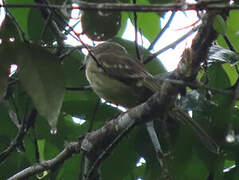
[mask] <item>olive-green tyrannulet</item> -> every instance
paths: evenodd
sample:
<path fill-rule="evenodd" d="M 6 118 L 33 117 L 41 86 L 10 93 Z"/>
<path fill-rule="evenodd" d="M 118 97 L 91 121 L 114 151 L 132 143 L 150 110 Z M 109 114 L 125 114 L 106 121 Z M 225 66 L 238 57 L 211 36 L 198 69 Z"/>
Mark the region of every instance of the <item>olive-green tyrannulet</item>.
<path fill-rule="evenodd" d="M 92 53 L 94 58 L 89 55 L 86 59 L 86 76 L 92 88 L 97 95 L 107 101 L 129 108 L 136 106 L 145 101 L 157 91 L 160 89 L 160 83 L 153 78 L 153 77 L 136 58 L 127 53 L 126 49 L 120 45 L 116 43 L 106 42 L 99 45 L 92 49 Z M 198 135 L 204 144 L 213 152 L 218 152 L 218 146 L 210 136 L 202 129 L 198 123 L 194 121 L 185 113 L 178 108 L 171 108 L 169 115 L 180 114 L 179 116 L 171 117 L 181 121 L 185 124 L 189 125 Z M 184 118 L 176 118 L 180 116 Z"/>

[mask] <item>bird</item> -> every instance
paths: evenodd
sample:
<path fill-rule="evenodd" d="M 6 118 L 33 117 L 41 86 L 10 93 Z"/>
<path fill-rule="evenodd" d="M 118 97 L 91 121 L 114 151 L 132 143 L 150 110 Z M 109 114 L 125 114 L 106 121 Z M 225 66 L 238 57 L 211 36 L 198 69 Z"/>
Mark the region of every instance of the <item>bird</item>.
<path fill-rule="evenodd" d="M 135 57 L 127 52 L 127 50 L 123 46 L 118 43 L 112 42 L 104 42 L 91 49 L 91 54 L 87 56 L 85 60 L 86 67 L 85 74 L 86 72 L 86 77 L 93 90 L 99 97 L 104 99 L 109 102 L 128 108 L 134 107 L 144 102 L 156 92 L 160 90 L 162 84 L 150 73 L 146 69 L 142 63 Z M 219 153 L 219 147 L 217 144 L 199 124 L 195 121 L 185 112 L 176 105 L 170 109 L 168 115 L 174 118 L 180 118 L 176 119 L 187 125 L 191 127 L 196 133 L 203 143 L 211 152 L 215 153 Z"/>

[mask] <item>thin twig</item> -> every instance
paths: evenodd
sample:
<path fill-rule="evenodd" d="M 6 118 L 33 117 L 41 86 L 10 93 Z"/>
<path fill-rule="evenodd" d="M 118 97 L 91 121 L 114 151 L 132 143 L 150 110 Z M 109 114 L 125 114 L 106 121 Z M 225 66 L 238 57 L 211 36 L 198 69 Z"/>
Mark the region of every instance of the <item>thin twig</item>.
<path fill-rule="evenodd" d="M 78 180 L 83 180 L 84 172 L 85 156 L 83 153 L 82 156 L 80 163 L 80 167 Z"/>
<path fill-rule="evenodd" d="M 182 86 L 187 87 L 189 87 L 195 89 L 204 89 L 209 90 L 213 92 L 227 95 L 231 95 L 234 93 L 230 90 L 227 90 L 219 89 L 211 87 L 210 87 L 199 82 L 194 83 L 188 82 L 182 81 L 184 80 L 179 80 L 164 78 L 157 78 L 157 80 L 164 82 L 168 82 L 173 84 Z"/>
<path fill-rule="evenodd" d="M 52 17 L 52 13 L 50 13 L 48 17 L 47 15 L 47 19 L 46 19 L 43 27 L 40 34 L 40 39 L 43 39 L 44 36 L 48 27 L 50 20 Z"/>
<path fill-rule="evenodd" d="M 66 87 L 66 90 L 73 91 L 87 91 L 85 90 L 90 91 L 92 90 L 91 86 L 84 86 L 80 87 Z"/>
<path fill-rule="evenodd" d="M 76 50 L 80 50 L 79 51 L 84 48 L 82 45 L 77 46 L 71 47 L 70 47 L 68 51 L 60 55 L 59 58 L 62 60 L 68 56 Z"/>
<path fill-rule="evenodd" d="M 62 19 L 65 23 L 66 25 L 67 23 L 67 26 L 75 35 L 78 39 L 82 45 L 88 52 L 89 53 L 88 56 L 91 56 L 94 61 L 96 62 L 97 66 L 101 67 L 105 72 L 105 69 L 93 54 L 91 50 L 91 47 L 85 44 L 84 41 L 83 42 L 80 36 L 84 34 L 80 33 L 76 33 L 74 29 L 69 25 L 68 24 L 64 19 Z"/>
<path fill-rule="evenodd" d="M 138 34 L 137 19 L 137 12 L 135 11 L 133 12 L 134 18 L 134 22 L 135 36 L 135 45 L 136 55 L 139 60 L 141 59 L 140 56 L 138 45 Z M 136 4 L 136 0 L 133 0 L 133 4 Z"/>
<path fill-rule="evenodd" d="M 50 29 L 55 36 L 56 37 L 57 45 L 57 50 L 56 55 L 60 55 L 62 51 L 64 48 L 64 41 L 66 38 L 66 37 L 61 31 L 61 30 L 58 25 L 56 21 L 52 18 L 51 17 L 55 10 L 50 8 L 40 8 L 40 10 L 44 19 L 45 19 L 50 23 L 46 23 L 49 24 Z M 36 4 L 39 5 L 46 5 L 50 6 L 49 2 L 46 0 L 35 0 Z"/>
<path fill-rule="evenodd" d="M 223 35 L 223 37 L 228 47 L 231 51 L 236 52 L 235 47 L 234 49 L 233 45 L 229 39 L 227 35 Z M 235 67 L 235 69 L 239 75 L 239 69 L 237 64 L 233 67 Z"/>
<path fill-rule="evenodd" d="M 134 12 L 132 11 L 143 12 L 161 12 L 174 11 L 178 11 L 182 10 L 181 4 L 176 3 L 162 4 L 157 4 L 143 5 L 135 4 L 137 5 L 126 3 L 91 3 L 80 1 L 78 1 L 78 7 L 77 7 L 70 5 L 57 5 L 35 4 L 30 4 L 32 3 L 26 4 L 4 4 L 0 5 L 0 7 L 11 8 L 42 8 L 61 9 L 65 9 L 70 10 L 75 9 L 86 10 L 119 11 L 127 11 Z M 208 1 L 200 1 L 200 2 L 193 4 L 189 4 L 185 7 L 184 11 L 195 10 L 223 10 L 227 9 L 228 10 L 239 9 L 239 5 L 235 4 L 227 4 L 223 3 L 221 4 L 217 3 L 213 4 Z"/>
<path fill-rule="evenodd" d="M 13 139 L 11 143 L 2 153 L 1 151 L 0 158 L 0 162 L 3 162 L 17 147 L 19 143 L 20 142 L 21 142 L 25 135 L 24 128 L 25 130 L 25 125 L 22 123 L 20 127 L 17 135 L 14 140 Z"/>
<path fill-rule="evenodd" d="M 199 29 L 199 26 L 197 26 L 193 28 L 187 33 L 172 43 L 166 46 L 155 53 L 152 54 L 147 57 L 143 62 L 143 64 L 147 64 L 149 62 L 154 58 L 160 54 L 168 50 L 169 49 L 173 48 L 188 37 L 194 33 Z"/>
<path fill-rule="evenodd" d="M 223 37 L 228 47 L 231 51 L 236 52 L 236 51 L 229 39 L 227 35 L 223 35 Z"/>
<path fill-rule="evenodd" d="M 35 149 L 35 159 L 38 164 L 40 161 L 40 155 L 38 143 L 37 139 L 38 141 L 37 136 L 35 131 L 35 127 L 33 125 L 32 130 L 33 138 Z"/>
<path fill-rule="evenodd" d="M 104 158 L 112 149 L 113 147 L 117 145 L 120 140 L 124 137 L 124 135 L 128 133 L 130 129 L 132 129 L 135 124 L 135 122 L 131 121 L 130 125 L 129 123 L 128 125 L 120 134 L 113 139 L 113 140 L 104 150 L 97 158 L 93 163 L 89 170 L 87 176 L 86 174 L 86 179 L 88 180 L 99 164 Z"/>
<path fill-rule="evenodd" d="M 92 117 L 89 123 L 88 130 L 88 132 L 91 132 L 93 128 L 93 125 L 95 120 L 96 114 L 100 104 L 100 100 L 101 101 L 99 97 L 94 108 L 93 112 L 92 113 Z"/>
<path fill-rule="evenodd" d="M 20 37 L 24 42 L 28 42 L 27 41 L 25 37 L 25 32 L 23 31 L 18 23 L 15 18 L 9 10 L 6 10 L 8 15 L 9 15 L 9 17 L 12 21 L 16 27 L 16 28 L 18 31 L 20 35 Z"/>
<path fill-rule="evenodd" d="M 64 27 L 65 35 L 68 34 L 73 38 L 76 40 L 78 40 L 78 35 L 77 37 L 75 36 L 71 33 L 72 31 L 73 30 L 69 31 L 69 30 L 65 28 L 68 27 L 69 27 L 69 25 L 67 21 L 61 16 L 59 14 L 55 9 L 51 9 L 50 13 L 51 12 L 52 15 L 53 13 L 57 19 L 58 17 L 59 21 L 57 22 L 64 23 L 60 25 L 63 27 Z M 80 22 L 76 22 L 71 28 L 71 29 L 75 29 L 73 28 Z M 44 4 L 48 4 L 49 6 L 49 2 L 45 0 L 42 1 L 46 3 L 42 3 Z M 48 15 L 49 17 L 50 15 L 50 14 Z"/>
<path fill-rule="evenodd" d="M 239 77 L 238 77 L 233 89 L 234 89 L 234 92 L 232 102 L 232 106 L 234 106 L 236 102 L 237 98 L 238 100 L 239 94 Z M 236 52 L 236 51 L 229 39 L 225 34 L 223 37 L 228 47 L 231 51 Z M 237 73 L 238 74 L 239 74 L 239 70 L 237 64 L 234 66 Z"/>
<path fill-rule="evenodd" d="M 7 179 L 8 180 L 20 180 L 27 179 L 27 178 L 36 174 L 42 172 L 46 170 L 53 169 L 64 162 L 66 160 L 71 157 L 73 153 L 78 153 L 80 150 L 80 142 L 72 142 L 74 143 L 69 143 L 62 152 L 61 152 L 54 158 L 50 160 L 42 162 L 42 163 L 35 164 L 31 166 L 26 168 L 18 173 Z"/>
<path fill-rule="evenodd" d="M 166 30 L 167 30 L 171 23 L 176 13 L 177 12 L 172 12 L 172 13 L 169 19 L 166 24 L 163 28 L 159 33 L 152 43 L 150 45 L 148 48 L 149 51 L 153 49 L 154 46 L 162 36 Z"/>
<path fill-rule="evenodd" d="M 16 151 L 16 149 L 20 142 L 22 142 L 23 139 L 25 135 L 30 127 L 29 122 L 32 123 L 32 121 L 35 121 L 37 114 L 36 110 L 34 109 L 29 116 L 27 120 L 22 122 L 21 124 L 17 135 L 11 143 L 0 155 L 0 162 L 1 162 L 7 158 L 15 149 Z"/>

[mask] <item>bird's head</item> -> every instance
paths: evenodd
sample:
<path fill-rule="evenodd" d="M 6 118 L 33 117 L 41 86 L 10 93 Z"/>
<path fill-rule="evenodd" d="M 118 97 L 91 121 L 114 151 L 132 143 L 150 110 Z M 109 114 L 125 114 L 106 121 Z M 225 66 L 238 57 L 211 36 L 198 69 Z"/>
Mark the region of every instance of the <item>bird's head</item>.
<path fill-rule="evenodd" d="M 117 53 L 118 51 L 119 55 L 121 53 L 125 53 L 123 54 L 127 53 L 127 51 L 124 47 L 117 43 L 111 42 L 107 42 L 100 44 L 93 48 L 92 51 L 93 54 L 108 53 L 112 52 Z"/>

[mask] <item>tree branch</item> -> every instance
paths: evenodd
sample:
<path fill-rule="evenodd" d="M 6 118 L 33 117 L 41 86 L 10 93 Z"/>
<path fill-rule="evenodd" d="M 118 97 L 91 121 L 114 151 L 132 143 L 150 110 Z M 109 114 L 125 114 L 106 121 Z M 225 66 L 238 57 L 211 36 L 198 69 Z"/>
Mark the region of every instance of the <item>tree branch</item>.
<path fill-rule="evenodd" d="M 136 107 L 131 109 L 126 113 L 121 114 L 116 118 L 108 122 L 101 128 L 97 130 L 88 133 L 77 142 L 68 143 L 64 150 L 60 153 L 54 158 L 31 166 L 24 169 L 7 180 L 11 180 L 20 179 L 25 179 L 36 174 L 46 170 L 53 169 L 58 166 L 64 163 L 64 161 L 71 157 L 75 153 L 83 152 L 92 160 L 96 160 L 99 154 L 101 154 L 103 150 L 107 149 L 111 145 L 115 145 L 111 143 L 119 137 L 120 137 L 120 141 L 124 137 L 126 133 L 133 128 L 137 124 L 139 124 L 147 122 L 151 119 L 161 114 L 165 109 L 165 101 L 166 99 L 169 103 L 168 99 L 172 97 L 164 97 L 163 99 L 159 92 L 151 97 L 148 101 Z M 123 132 L 125 132 L 124 136 L 119 136 Z M 109 156 L 109 153 L 105 154 Z M 160 98 L 162 98 L 161 102 Z M 127 132 L 125 130 L 127 128 Z"/>
<path fill-rule="evenodd" d="M 137 18 L 137 14 L 134 10 L 133 14 L 134 18 L 134 25 L 135 35 L 135 39 L 134 43 L 135 41 L 135 46 L 136 56 L 140 61 L 141 59 L 140 54 L 138 46 L 138 23 L 137 25 L 138 21 L 137 23 L 138 16 Z M 136 4 L 136 0 L 133 0 L 133 4 L 135 5 Z"/>
<path fill-rule="evenodd" d="M 143 5 L 136 4 L 122 3 L 91 3 L 80 1 L 78 1 L 78 3 L 79 7 L 74 7 L 70 5 L 57 5 L 35 4 L 8 4 L 0 5 L 0 7 L 13 8 L 42 8 L 61 9 L 65 9 L 69 10 L 73 9 L 88 10 L 95 10 L 116 11 L 131 11 L 144 12 L 158 12 L 175 11 L 182 10 L 182 7 L 180 3 L 161 4 Z M 227 4 L 224 2 L 220 1 L 221 3 L 215 1 L 211 2 L 200 1 L 200 2 L 193 4 L 187 4 L 185 8 L 183 9 L 184 11 L 193 10 L 226 10 L 239 9 L 239 5 L 235 4 Z"/>
<path fill-rule="evenodd" d="M 206 61 L 209 49 L 214 41 L 215 41 L 218 35 L 212 26 L 215 15 L 219 13 L 214 11 L 210 11 L 204 16 L 202 20 L 202 24 L 201 24 L 197 34 L 194 39 L 193 38 L 192 44 L 190 49 L 185 49 L 183 56 L 179 64 L 177 70 L 176 68 L 177 79 L 179 79 L 187 81 L 193 80 L 196 78 L 197 74 L 200 69 L 200 64 Z"/>
<path fill-rule="evenodd" d="M 53 169 L 61 164 L 63 164 L 65 160 L 66 160 L 72 156 L 72 154 L 77 153 L 80 151 L 80 142 L 72 142 L 67 145 L 64 150 L 60 153 L 54 158 L 50 160 L 42 162 L 42 163 L 35 164 L 31 166 L 26 168 L 18 173 L 7 179 L 8 180 L 16 180 L 26 179 L 38 173 L 42 172 L 46 170 Z"/>
<path fill-rule="evenodd" d="M 19 145 L 23 141 L 24 137 L 28 131 L 29 128 L 33 125 L 37 115 L 37 111 L 34 109 L 33 109 L 29 116 L 26 120 L 23 120 L 23 121 L 19 128 L 18 133 L 14 139 L 11 143 L 4 151 L 0 153 L 0 162 L 2 162 L 13 152 L 14 152 Z"/>

